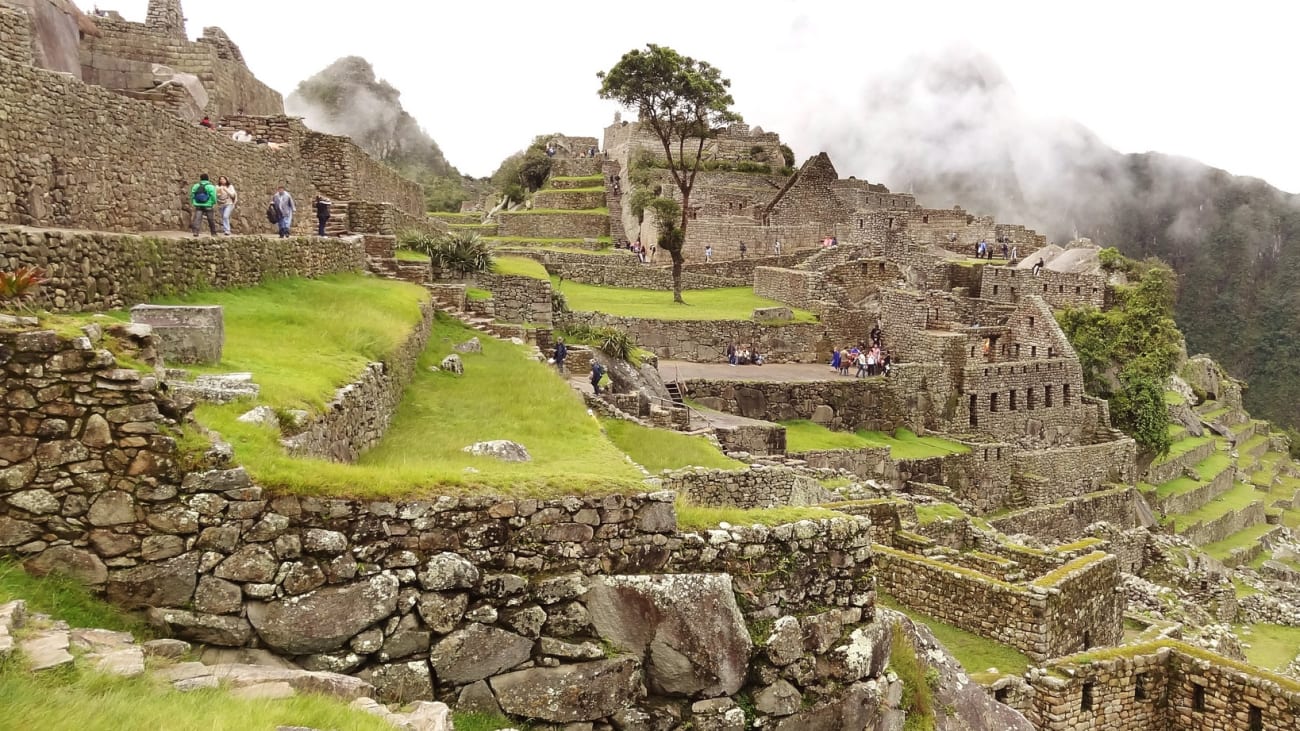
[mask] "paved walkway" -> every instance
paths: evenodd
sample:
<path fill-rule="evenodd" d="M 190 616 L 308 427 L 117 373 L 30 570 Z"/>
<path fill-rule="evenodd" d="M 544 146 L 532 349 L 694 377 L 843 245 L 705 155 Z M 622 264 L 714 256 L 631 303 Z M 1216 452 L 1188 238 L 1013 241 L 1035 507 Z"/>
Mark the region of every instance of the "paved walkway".
<path fill-rule="evenodd" d="M 665 381 L 692 379 L 766 381 L 773 382 L 801 382 L 851 379 L 852 376 L 844 377 L 831 370 L 828 364 L 777 364 L 734 366 L 724 363 L 697 363 L 660 359 L 659 372 Z"/>

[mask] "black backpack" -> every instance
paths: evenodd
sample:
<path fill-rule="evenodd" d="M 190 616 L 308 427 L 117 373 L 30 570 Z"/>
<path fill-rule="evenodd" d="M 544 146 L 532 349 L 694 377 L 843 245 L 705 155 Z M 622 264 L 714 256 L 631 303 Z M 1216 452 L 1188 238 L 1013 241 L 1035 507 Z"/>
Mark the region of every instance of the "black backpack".
<path fill-rule="evenodd" d="M 280 220 L 279 210 L 273 201 L 268 206 L 266 213 L 268 222 L 273 223 L 278 223 Z"/>

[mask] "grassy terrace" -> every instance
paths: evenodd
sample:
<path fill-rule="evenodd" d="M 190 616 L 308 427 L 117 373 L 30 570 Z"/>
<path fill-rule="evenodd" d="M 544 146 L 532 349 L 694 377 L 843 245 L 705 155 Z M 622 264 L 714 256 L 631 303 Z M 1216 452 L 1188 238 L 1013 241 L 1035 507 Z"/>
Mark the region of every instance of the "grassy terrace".
<path fill-rule="evenodd" d="M 716 529 L 724 522 L 734 526 L 766 525 L 771 526 L 780 525 L 805 520 L 818 520 L 848 517 L 846 514 L 820 507 L 788 507 L 747 509 L 702 507 L 679 501 L 677 505 L 678 526 L 682 531 Z"/>
<path fill-rule="evenodd" d="M 1237 483 L 1233 488 L 1194 511 L 1182 514 L 1170 515 L 1169 519 L 1173 521 L 1176 532 L 1181 532 L 1199 522 L 1209 522 L 1229 513 L 1243 509 L 1255 502 L 1260 502 L 1264 494 L 1259 491 L 1252 485 L 1245 483 Z"/>
<path fill-rule="evenodd" d="M 408 249 L 399 248 L 395 250 L 395 258 L 404 261 L 412 261 L 427 262 L 431 260 L 428 255 Z"/>
<path fill-rule="evenodd" d="M 19 563 L 6 559 L 0 559 L 0 605 L 19 598 L 26 601 L 29 612 L 39 612 L 60 618 L 73 627 L 99 628 L 129 632 L 139 637 L 149 637 L 149 631 L 141 619 L 97 598 L 79 581 L 56 574 L 38 578 L 27 575 Z"/>
<path fill-rule="evenodd" d="M 1156 493 L 1158 498 L 1165 498 L 1185 493 L 1203 486 L 1205 482 L 1212 480 L 1225 469 L 1229 469 L 1232 465 L 1232 459 L 1229 453 L 1218 451 L 1193 467 L 1199 476 L 1200 480 L 1193 480 L 1184 475 L 1157 486 Z"/>
<path fill-rule="evenodd" d="M 545 247 L 546 246 L 562 247 L 580 245 L 590 240 L 585 238 L 545 238 L 521 236 L 490 236 L 483 239 L 487 242 L 494 245 L 523 244 L 533 244 Z M 601 244 L 612 245 L 612 237 L 602 236 L 591 239 Z M 578 249 L 589 254 L 592 250 Z"/>
<path fill-rule="evenodd" d="M 1221 561 L 1225 560 L 1236 550 L 1248 547 L 1257 544 L 1260 538 L 1275 528 L 1276 526 L 1265 523 L 1249 527 L 1232 535 L 1221 541 L 1202 546 L 1200 550 L 1214 558 Z"/>
<path fill-rule="evenodd" d="M 597 286 L 568 281 L 561 282 L 552 278 L 553 289 L 564 294 L 570 308 L 575 311 L 602 313 L 617 316 L 662 320 L 728 320 L 751 321 L 754 308 L 786 306 L 777 301 L 757 296 L 750 287 L 736 287 L 686 291 L 682 294 L 687 304 L 673 303 L 670 291 L 659 290 Z M 805 310 L 794 309 L 794 322 L 809 323 L 816 321 L 816 315 Z"/>
<path fill-rule="evenodd" d="M 1210 436 L 1190 436 L 1173 443 L 1168 453 L 1159 459 L 1155 460 L 1154 464 L 1162 464 L 1167 463 L 1206 443 L 1210 442 L 1213 438 Z"/>
<path fill-rule="evenodd" d="M 465 376 L 429 372 L 458 343 L 480 334 L 442 316 L 436 326 L 386 437 L 353 465 L 289 456 L 279 444 L 280 433 L 273 428 L 237 422 L 237 417 L 258 403 L 278 408 L 320 408 L 340 386 L 354 379 L 367 363 L 390 353 L 418 322 L 418 303 L 425 293 L 413 285 L 357 276 L 342 276 L 316 280 L 285 280 L 258 288 L 207 293 L 186 299 L 226 306 L 225 361 L 213 371 L 249 370 L 263 389 L 258 400 L 224 405 L 203 404 L 195 411 L 200 422 L 216 430 L 234 446 L 236 458 L 263 485 L 307 494 L 384 495 L 434 489 L 444 493 L 487 491 L 517 495 L 547 495 L 561 489 L 567 492 L 639 490 L 642 475 L 606 437 L 565 383 L 546 366 L 529 358 L 524 348 L 482 337 L 483 354 L 464 354 Z M 520 465 L 471 456 L 460 449 L 468 444 L 488 439 L 510 439 L 526 445 L 534 461 Z"/>
<path fill-rule="evenodd" d="M 906 429 L 898 429 L 892 435 L 877 431 L 860 430 L 856 432 L 844 432 L 834 431 L 808 420 L 793 420 L 780 423 L 786 428 L 787 450 L 792 453 L 803 451 L 876 448 L 889 448 L 891 458 L 897 460 L 930 458 L 970 452 L 965 445 L 936 436 L 919 436 Z"/>
<path fill-rule="evenodd" d="M 548 280 L 550 276 L 542 264 L 532 258 L 503 256 L 494 258 L 492 270 L 494 274 L 520 276 L 543 280 Z"/>
<path fill-rule="evenodd" d="M 651 472 L 678 469 L 690 466 L 730 470 L 744 469 L 747 465 L 722 454 L 717 447 L 702 436 L 691 436 L 667 430 L 648 428 L 631 422 L 619 420 L 604 420 L 602 424 L 609 439 L 633 460 Z"/>
<path fill-rule="evenodd" d="M 594 175 L 584 176 L 551 176 L 547 179 L 550 181 L 567 181 L 572 182 L 579 181 L 595 183 L 602 183 L 604 179 L 603 175 L 599 174 Z"/>
<path fill-rule="evenodd" d="M 553 209 L 537 208 L 522 210 L 503 212 L 503 215 L 559 215 L 608 216 L 609 212 L 607 207 L 598 207 L 600 208 L 582 209 Z"/>
<path fill-rule="evenodd" d="M 1012 647 L 984 638 L 903 606 L 892 597 L 882 593 L 878 597 L 878 605 L 900 612 L 914 621 L 927 627 L 977 682 L 990 682 L 1002 675 L 1022 675 L 1032 663 L 1028 657 Z M 996 667 L 997 673 L 989 672 Z"/>
<path fill-rule="evenodd" d="M 1270 624 L 1249 624 L 1234 627 L 1242 641 L 1247 659 L 1253 664 L 1271 671 L 1282 670 L 1300 651 L 1300 627 L 1294 627 Z"/>
<path fill-rule="evenodd" d="M 1233 669 L 1251 676 L 1262 678 L 1275 683 L 1285 690 L 1293 693 L 1300 692 L 1300 682 L 1294 678 L 1277 674 L 1246 662 L 1242 662 L 1180 641 L 1167 639 L 1107 648 L 1081 653 L 1054 661 L 1054 666 L 1048 669 L 1060 673 L 1059 667 L 1063 665 L 1087 665 L 1094 662 L 1151 655 L 1163 648 L 1169 648 L 1185 655 L 1209 662 L 1220 667 Z M 1251 650 L 1247 650 L 1248 658 Z"/>
<path fill-rule="evenodd" d="M 1173 391 L 1164 391 L 1164 402 L 1168 405 L 1181 405 L 1185 403 L 1185 400 L 1183 396 L 1177 392 Z"/>

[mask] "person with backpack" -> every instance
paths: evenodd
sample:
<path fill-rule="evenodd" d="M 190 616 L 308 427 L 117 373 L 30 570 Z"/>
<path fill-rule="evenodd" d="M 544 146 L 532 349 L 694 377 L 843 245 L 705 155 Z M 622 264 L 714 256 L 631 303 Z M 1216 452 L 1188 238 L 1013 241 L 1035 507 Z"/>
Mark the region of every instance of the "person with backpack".
<path fill-rule="evenodd" d="M 591 375 L 590 382 L 596 395 L 600 395 L 600 382 L 605 372 L 604 367 L 599 363 L 593 360 L 591 366 Z"/>
<path fill-rule="evenodd" d="M 216 236 L 217 232 L 214 214 L 214 207 L 217 201 L 217 190 L 210 180 L 208 175 L 205 173 L 200 175 L 199 181 L 190 188 L 189 198 L 193 211 L 191 225 L 192 236 L 198 237 L 201 219 L 206 218 L 211 235 Z"/>
<path fill-rule="evenodd" d="M 318 222 L 318 236 L 323 237 L 326 235 L 325 229 L 330 217 L 332 202 L 327 198 L 321 195 L 317 195 L 314 202 L 315 210 Z"/>
<path fill-rule="evenodd" d="M 558 338 L 556 346 L 554 350 L 554 363 L 559 373 L 563 376 L 565 372 L 565 367 L 564 362 L 567 356 L 568 349 L 562 338 Z"/>
<path fill-rule="evenodd" d="M 274 212 L 280 238 L 288 238 L 295 207 L 293 199 L 284 186 L 280 185 L 271 200 L 271 206 L 268 210 L 268 220 Z"/>

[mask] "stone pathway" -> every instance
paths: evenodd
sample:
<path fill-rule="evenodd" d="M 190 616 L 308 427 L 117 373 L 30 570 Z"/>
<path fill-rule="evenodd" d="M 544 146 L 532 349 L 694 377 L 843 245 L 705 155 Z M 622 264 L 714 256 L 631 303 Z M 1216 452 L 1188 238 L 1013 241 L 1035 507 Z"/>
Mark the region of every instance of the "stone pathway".
<path fill-rule="evenodd" d="M 840 376 L 825 364 L 768 364 L 760 366 L 732 366 L 726 363 L 699 363 L 660 359 L 659 370 L 666 381 L 690 379 L 702 379 L 726 381 L 805 382 L 851 380 L 852 376 Z"/>
<path fill-rule="evenodd" d="M 420 701 L 399 714 L 373 699 L 374 686 L 356 677 L 334 673 L 301 670 L 278 658 L 272 658 L 273 665 L 230 663 L 209 664 L 183 660 L 194 652 L 190 643 L 167 638 L 138 643 L 130 633 L 99 629 L 76 629 L 42 614 L 27 614 L 25 602 L 18 600 L 0 606 L 0 661 L 17 649 L 32 672 L 40 672 L 76 663 L 108 675 L 130 678 L 146 674 L 146 657 L 159 660 L 151 674 L 167 681 L 178 692 L 225 687 L 232 697 L 246 699 L 283 699 L 303 693 L 322 695 L 350 703 L 351 707 L 383 718 L 395 728 L 410 731 L 454 731 L 449 709 L 444 703 Z M 214 658 L 225 659 L 219 652 Z M 178 711 L 184 702 L 178 701 Z"/>

